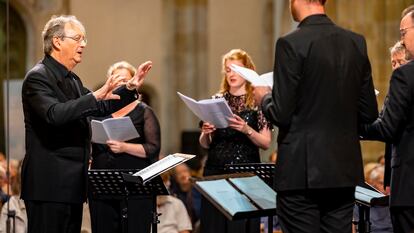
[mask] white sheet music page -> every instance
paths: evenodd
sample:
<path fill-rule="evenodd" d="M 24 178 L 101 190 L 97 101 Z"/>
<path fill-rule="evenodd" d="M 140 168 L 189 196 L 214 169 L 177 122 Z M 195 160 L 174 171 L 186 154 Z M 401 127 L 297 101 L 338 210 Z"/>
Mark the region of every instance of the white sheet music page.
<path fill-rule="evenodd" d="M 218 98 L 216 99 L 210 99 L 200 100 L 199 102 L 201 105 L 201 110 L 206 117 L 208 117 L 206 121 L 211 123 L 217 127 L 215 128 L 224 128 L 228 127 L 228 122 L 227 118 L 232 117 L 233 117 L 233 114 L 227 102 L 224 98 Z"/>
<path fill-rule="evenodd" d="M 98 143 L 105 144 L 107 140 L 109 140 L 107 133 L 104 128 L 102 122 L 94 120 L 92 120 L 91 123 L 92 138 L 91 141 L 95 143 Z"/>
<path fill-rule="evenodd" d="M 273 72 L 263 73 L 265 74 L 260 75 L 255 71 L 254 70 L 243 67 L 233 64 L 231 64 L 230 68 L 235 72 L 248 81 L 254 86 L 266 86 L 272 88 L 273 88 Z"/>
<path fill-rule="evenodd" d="M 130 118 L 131 117 L 121 117 L 119 118 L 109 118 L 102 121 L 93 120 L 91 121 L 92 137 L 92 142 L 106 144 L 106 141 L 109 139 L 120 141 L 126 141 L 135 138 L 139 137 L 138 133 Z"/>
<path fill-rule="evenodd" d="M 228 127 L 228 122 L 227 118 L 233 117 L 233 114 L 225 99 L 224 98 L 210 99 L 206 99 L 198 101 L 195 100 L 178 92 L 177 93 L 191 111 L 200 119 L 205 122 L 208 122 L 212 124 L 217 128 L 224 128 Z"/>
<path fill-rule="evenodd" d="M 199 106 L 198 105 L 197 101 L 179 92 L 176 93 L 179 95 L 179 96 L 187 106 L 195 115 L 201 119 L 202 119 L 203 115 L 201 111 Z"/>
<path fill-rule="evenodd" d="M 174 153 L 176 154 L 171 154 L 160 160 L 135 173 L 133 176 L 138 176 L 142 178 L 143 182 L 146 182 L 147 180 L 152 178 L 186 161 L 195 157 L 195 155 L 178 153 Z"/>

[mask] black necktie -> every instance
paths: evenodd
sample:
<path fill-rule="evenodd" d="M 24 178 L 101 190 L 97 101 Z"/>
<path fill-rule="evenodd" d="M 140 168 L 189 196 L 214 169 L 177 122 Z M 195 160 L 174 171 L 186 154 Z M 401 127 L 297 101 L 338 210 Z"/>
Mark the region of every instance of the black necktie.
<path fill-rule="evenodd" d="M 78 97 L 82 96 L 82 94 L 78 83 L 76 79 L 72 76 L 70 78 L 74 85 L 74 90 L 75 88 L 77 95 L 78 93 Z"/>

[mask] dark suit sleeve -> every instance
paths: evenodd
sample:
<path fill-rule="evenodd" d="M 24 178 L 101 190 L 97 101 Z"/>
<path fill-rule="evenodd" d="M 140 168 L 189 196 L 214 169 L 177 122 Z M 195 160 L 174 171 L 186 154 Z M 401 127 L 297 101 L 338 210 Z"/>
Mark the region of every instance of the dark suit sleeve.
<path fill-rule="evenodd" d="M 128 90 L 125 85 L 123 85 L 113 91 L 113 93 L 120 96 L 120 99 L 97 101 L 97 109 L 95 109 L 91 112 L 87 112 L 88 116 L 90 115 L 97 116 L 105 116 L 110 114 L 120 109 L 133 101 L 137 99 L 138 96 L 136 91 L 134 90 Z"/>
<path fill-rule="evenodd" d="M 358 104 L 358 120 L 360 124 L 372 123 L 378 116 L 378 108 L 374 88 L 372 77 L 371 68 L 370 62 L 367 55 L 366 43 L 364 38 L 360 36 L 360 42 L 358 43 L 361 47 L 362 52 L 364 56 L 363 76 L 361 80 L 361 88 L 359 93 Z"/>
<path fill-rule="evenodd" d="M 301 61 L 294 49 L 287 41 L 282 38 L 279 38 L 276 44 L 274 71 L 274 85 L 272 91 L 272 96 L 268 95 L 263 98 L 262 104 L 262 108 L 266 118 L 279 127 L 290 125 L 292 115 L 296 108 L 298 98 L 297 93 L 297 89 L 301 76 Z"/>
<path fill-rule="evenodd" d="M 380 115 L 374 123 L 365 125 L 363 127 L 362 136 L 367 139 L 371 139 L 392 142 L 397 135 L 405 121 L 410 109 L 411 98 L 409 85 L 408 78 L 407 74 L 403 73 L 402 69 L 398 69 L 393 72 L 391 79 L 389 92 Z"/>
<path fill-rule="evenodd" d="M 85 95 L 77 99 L 62 102 L 58 99 L 56 91 L 57 86 L 52 85 L 53 81 L 41 72 L 32 72 L 27 76 L 22 89 L 22 95 L 30 108 L 41 118 L 46 120 L 48 124 L 55 125 L 63 125 L 71 121 L 82 118 L 87 112 L 97 110 L 97 102 L 93 95 Z"/>
<path fill-rule="evenodd" d="M 385 152 L 384 157 L 385 161 L 384 168 L 384 180 L 383 182 L 384 188 L 385 190 L 387 186 L 390 186 L 391 176 L 391 161 L 392 155 L 393 145 L 389 143 L 388 142 L 385 146 Z"/>
<path fill-rule="evenodd" d="M 76 99 L 72 99 L 62 102 L 57 96 L 57 86 L 53 84 L 53 80 L 45 75 L 40 71 L 28 73 L 22 89 L 22 96 L 27 104 L 40 118 L 44 119 L 49 124 L 57 126 L 64 125 L 72 121 L 82 119 L 88 116 L 101 116 L 109 114 L 121 108 L 135 99 L 135 91 L 129 91 L 124 87 L 119 88 L 116 93 L 121 96 L 121 100 L 97 101 L 91 92 Z"/>

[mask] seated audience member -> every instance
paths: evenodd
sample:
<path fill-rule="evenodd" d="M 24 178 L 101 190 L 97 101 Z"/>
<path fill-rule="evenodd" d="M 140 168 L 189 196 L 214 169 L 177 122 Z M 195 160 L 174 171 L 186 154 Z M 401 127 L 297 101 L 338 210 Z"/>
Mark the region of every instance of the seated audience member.
<path fill-rule="evenodd" d="M 182 233 L 187 233 L 192 230 L 192 226 L 190 218 L 186 209 L 182 201 L 175 197 L 170 195 L 169 196 L 165 195 L 166 196 L 157 196 L 157 213 L 161 214 L 159 218 L 160 222 L 157 226 L 158 233 L 162 232 L 171 233 L 177 232 Z M 171 194 L 171 171 L 167 171 L 160 175 L 162 179 L 164 184 L 167 188 Z M 161 160 L 164 156 L 160 156 Z"/>
<path fill-rule="evenodd" d="M 6 194 L 8 189 L 9 191 L 8 195 L 16 195 L 11 187 L 16 181 L 15 180 L 18 172 L 19 166 L 20 161 L 15 159 L 10 159 L 9 164 L 9 172 L 10 176 L 8 180 L 7 175 L 3 183 L 2 184 L 2 189 Z M 5 160 L 2 165 L 3 165 L 4 170 L 7 171 L 7 163 Z"/>
<path fill-rule="evenodd" d="M 402 45 L 400 41 L 399 41 L 395 43 L 393 47 L 390 48 L 390 52 L 392 69 L 393 71 L 402 65 L 406 64 L 410 59 L 408 52 L 407 54 L 404 45 Z"/>
<path fill-rule="evenodd" d="M 156 225 L 158 233 L 190 233 L 192 229 L 192 226 L 190 218 L 182 201 L 175 197 L 170 195 L 165 195 L 161 196 L 157 196 L 157 212 L 160 214 L 159 219 L 160 223 Z"/>
<path fill-rule="evenodd" d="M 7 188 L 8 182 L 7 183 L 6 169 L 3 167 L 5 166 L 0 166 L 0 207 L 9 199 L 9 195 L 7 193 Z"/>
<path fill-rule="evenodd" d="M 364 178 L 367 183 L 371 183 L 370 181 L 370 177 L 369 177 L 372 170 L 376 167 L 380 165 L 379 163 L 375 162 L 369 162 L 365 164 L 363 169 L 364 171 Z"/>
<path fill-rule="evenodd" d="M 16 171 L 15 178 L 11 184 L 11 190 L 13 194 L 7 202 L 3 206 L 1 210 L 0 219 L 0 233 L 6 232 L 8 215 L 12 211 L 14 211 L 14 225 L 13 222 L 13 218 L 10 218 L 10 232 L 17 233 L 27 233 L 27 219 L 26 208 L 24 202 L 20 197 L 20 192 L 21 178 L 20 176 L 21 162 L 19 162 Z"/>
<path fill-rule="evenodd" d="M 185 164 L 180 164 L 174 168 L 172 173 L 173 177 L 171 188 L 172 194 L 182 201 L 184 203 L 193 224 L 194 226 L 199 219 L 200 214 L 201 202 L 201 195 L 194 187 L 190 179 L 191 175 L 189 167 Z"/>
<path fill-rule="evenodd" d="M 384 194 L 389 195 L 389 193 L 385 190 L 383 185 L 384 177 L 384 165 L 381 164 L 373 168 L 369 174 L 369 180 L 370 180 L 369 184 L 379 191 Z"/>
<path fill-rule="evenodd" d="M 380 206 L 374 206 L 370 208 L 370 220 L 371 226 L 370 224 L 371 233 L 393 233 L 393 231 L 390 214 L 388 206 L 384 207 Z M 379 191 L 385 194 L 385 190 L 383 185 L 384 177 L 384 166 L 379 163 L 376 167 L 372 168 L 368 174 L 369 179 L 368 183 Z M 355 206 L 354 211 L 354 218 L 357 222 L 359 219 L 359 214 L 357 206 Z"/>
<path fill-rule="evenodd" d="M 377 163 L 382 164 L 380 165 L 385 165 L 385 156 L 384 155 L 380 155 L 377 159 Z"/>

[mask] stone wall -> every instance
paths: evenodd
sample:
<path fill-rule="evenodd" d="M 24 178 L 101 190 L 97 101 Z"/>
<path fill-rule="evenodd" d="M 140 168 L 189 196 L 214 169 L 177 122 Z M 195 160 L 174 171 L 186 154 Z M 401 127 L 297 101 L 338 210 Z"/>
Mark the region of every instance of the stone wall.
<path fill-rule="evenodd" d="M 179 91 L 196 99 L 208 98 L 218 90 L 220 82 L 221 56 L 232 48 L 242 48 L 252 56 L 260 74 L 272 70 L 275 39 L 295 28 L 297 24 L 291 20 L 288 0 L 278 0 L 134 0 L 11 0 L 11 4 L 21 15 L 27 29 L 27 50 L 25 59 L 27 69 L 31 68 L 43 55 L 42 49 L 41 32 L 45 24 L 52 14 L 74 14 L 84 23 L 87 30 L 88 44 L 82 62 L 75 70 L 89 88 L 93 89 L 104 81 L 107 68 L 113 63 L 120 60 L 126 60 L 136 65 L 146 60 L 151 60 L 155 63 L 144 88 L 151 98 L 151 104 L 160 119 L 162 130 L 162 152 L 172 153 L 180 150 L 181 131 L 198 131 L 198 119 L 188 110 L 177 96 L 175 91 Z M 391 72 L 388 49 L 399 37 L 398 30 L 401 10 L 414 2 L 413 0 L 329 0 L 326 5 L 328 14 L 337 24 L 366 36 L 372 67 L 375 87 L 380 91 L 378 98 L 380 107 L 387 92 L 389 76 Z M 372 160 L 382 153 L 383 147 L 382 143 L 369 142 L 362 143 L 365 159 Z"/>

